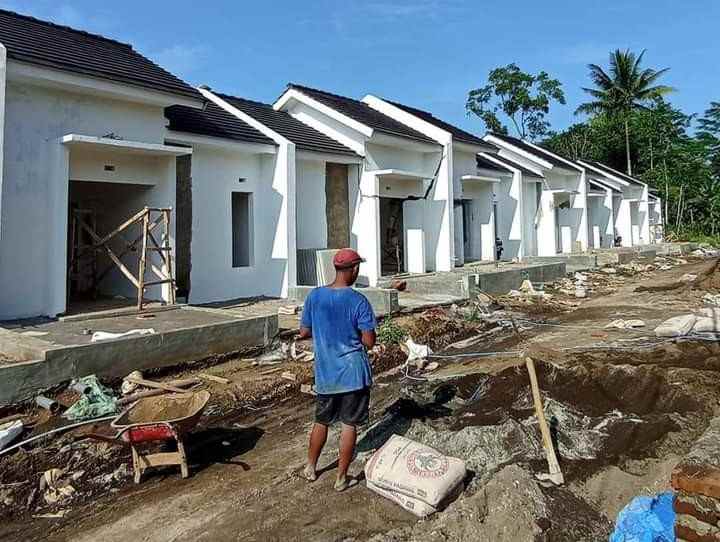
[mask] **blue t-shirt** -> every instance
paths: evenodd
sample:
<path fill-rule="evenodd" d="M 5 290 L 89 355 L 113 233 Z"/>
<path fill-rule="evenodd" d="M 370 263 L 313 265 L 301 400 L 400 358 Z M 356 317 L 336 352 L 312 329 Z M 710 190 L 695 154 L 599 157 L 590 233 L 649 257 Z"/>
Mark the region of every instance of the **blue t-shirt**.
<path fill-rule="evenodd" d="M 372 374 L 367 354 L 361 340 L 361 331 L 370 331 L 376 328 L 376 321 L 371 305 L 362 294 L 351 288 L 340 288 L 320 287 L 313 290 L 305 300 L 302 313 L 301 326 L 312 331 L 315 354 L 315 387 L 318 394 L 335 394 L 348 392 L 368 387 L 372 384 Z"/>

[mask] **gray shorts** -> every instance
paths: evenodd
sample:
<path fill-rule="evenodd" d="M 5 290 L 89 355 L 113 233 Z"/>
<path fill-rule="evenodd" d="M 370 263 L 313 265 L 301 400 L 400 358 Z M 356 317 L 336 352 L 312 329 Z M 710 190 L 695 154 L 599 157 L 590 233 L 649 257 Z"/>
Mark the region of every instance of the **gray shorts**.
<path fill-rule="evenodd" d="M 316 401 L 315 421 L 320 424 L 325 425 L 330 425 L 338 421 L 346 425 L 353 426 L 364 425 L 368 420 L 369 410 L 370 388 L 369 387 L 358 390 L 336 394 L 317 394 Z"/>

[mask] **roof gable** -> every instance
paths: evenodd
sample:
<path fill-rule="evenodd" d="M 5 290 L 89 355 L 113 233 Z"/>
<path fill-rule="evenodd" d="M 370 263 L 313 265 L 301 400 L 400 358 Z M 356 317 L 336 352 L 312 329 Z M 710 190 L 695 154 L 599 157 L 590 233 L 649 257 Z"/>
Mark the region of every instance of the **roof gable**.
<path fill-rule="evenodd" d="M 377 131 L 392 135 L 437 145 L 436 141 L 388 116 L 378 111 L 362 101 L 291 83 L 288 88 L 293 89 L 339 112 L 348 117 Z"/>
<path fill-rule="evenodd" d="M 294 143 L 298 149 L 309 151 L 350 155 L 357 156 L 353 150 L 293 117 L 288 112 L 275 110 L 272 105 L 220 93 L 214 94 L 246 114 L 252 117 L 260 123 Z"/>
<path fill-rule="evenodd" d="M 131 45 L 93 34 L 5 10 L 0 10 L 0 42 L 6 47 L 8 58 L 14 60 L 153 90 L 172 94 L 201 99 L 197 91 L 186 83 L 151 61 L 133 49 Z"/>

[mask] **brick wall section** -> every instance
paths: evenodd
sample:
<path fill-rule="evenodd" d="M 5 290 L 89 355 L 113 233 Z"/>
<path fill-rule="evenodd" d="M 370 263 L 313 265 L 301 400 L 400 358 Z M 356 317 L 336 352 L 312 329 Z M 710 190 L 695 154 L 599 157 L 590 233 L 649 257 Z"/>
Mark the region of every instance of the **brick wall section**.
<path fill-rule="evenodd" d="M 720 418 L 715 418 L 687 455 L 678 465 L 672 474 L 671 483 L 676 492 L 674 507 L 676 514 L 675 532 L 678 542 L 720 542 Z"/>

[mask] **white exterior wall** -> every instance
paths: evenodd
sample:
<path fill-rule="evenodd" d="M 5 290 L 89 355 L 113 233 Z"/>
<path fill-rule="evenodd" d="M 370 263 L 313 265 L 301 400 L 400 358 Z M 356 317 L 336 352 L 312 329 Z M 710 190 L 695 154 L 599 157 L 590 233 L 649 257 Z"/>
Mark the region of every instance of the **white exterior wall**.
<path fill-rule="evenodd" d="M 192 165 L 192 199 L 193 203 L 191 252 L 192 256 L 190 303 L 204 303 L 258 295 L 281 296 L 285 293 L 288 269 L 286 224 L 284 220 L 286 196 L 274 186 L 274 179 L 281 157 L 276 155 L 254 154 L 196 145 L 193 152 Z M 232 218 L 231 195 L 234 191 L 251 193 L 251 222 L 252 254 L 250 266 L 233 268 L 232 262 Z M 239 178 L 247 179 L 240 184 Z"/>
<path fill-rule="evenodd" d="M 648 244 L 651 242 L 650 231 L 650 222 L 649 199 L 649 189 L 647 185 L 643 185 L 641 199 L 638 210 L 639 214 L 640 230 L 640 244 Z"/>
<path fill-rule="evenodd" d="M 327 247 L 326 189 L 326 162 L 320 161 L 298 160 L 296 169 L 298 190 L 296 196 L 297 208 L 296 212 L 297 222 L 297 249 L 315 249 Z"/>
<path fill-rule="evenodd" d="M 524 215 L 521 206 L 521 192 L 523 185 L 522 173 L 516 169 L 511 181 L 499 183 L 494 186 L 497 205 L 497 230 L 496 234 L 502 242 L 503 246 L 502 259 L 522 258 L 523 253 L 523 239 L 522 232 L 524 228 L 522 223 Z"/>
<path fill-rule="evenodd" d="M 589 248 L 608 248 L 613 246 L 614 232 L 614 224 L 613 193 L 611 189 L 605 188 L 602 195 L 595 195 L 588 198 Z M 596 245 L 594 231 L 597 229 L 601 242 Z"/>
<path fill-rule="evenodd" d="M 547 190 L 542 190 L 539 214 L 539 219 L 537 225 L 537 234 L 538 256 L 554 256 L 558 253 L 557 240 L 557 228 L 555 212 L 555 197 L 553 193 Z"/>
<path fill-rule="evenodd" d="M 5 46 L 0 43 L 0 240 L 2 237 L 2 203 L 3 199 L 2 195 L 3 191 L 3 173 L 4 169 L 3 165 L 4 149 L 5 118 L 6 100 L 7 59 L 7 52 Z"/>
<path fill-rule="evenodd" d="M 9 81 L 6 87 L 5 106 L 5 130 L 14 136 L 5 140 L 4 149 L 0 251 L 0 309 L 0 319 L 5 319 L 47 315 L 53 316 L 65 310 L 66 296 L 69 149 L 60 142 L 61 137 L 70 133 L 99 136 L 111 133 L 128 140 L 162 144 L 165 126 L 162 106 L 153 107 L 43 88 L 27 84 L 17 85 Z M 173 184 L 158 194 L 157 204 L 168 205 L 174 204 L 174 159 L 172 169 Z"/>
<path fill-rule="evenodd" d="M 455 150 L 453 154 L 453 185 L 456 197 L 466 200 L 472 200 L 470 207 L 472 230 L 469 234 L 471 245 L 470 254 L 464 255 L 464 260 L 472 260 L 495 261 L 495 229 L 493 209 L 494 186 L 500 183 L 493 183 L 485 181 L 461 181 L 463 175 L 478 175 L 477 154 L 465 151 Z M 461 228 L 453 233 L 462 246 L 463 234 L 463 229 Z"/>

